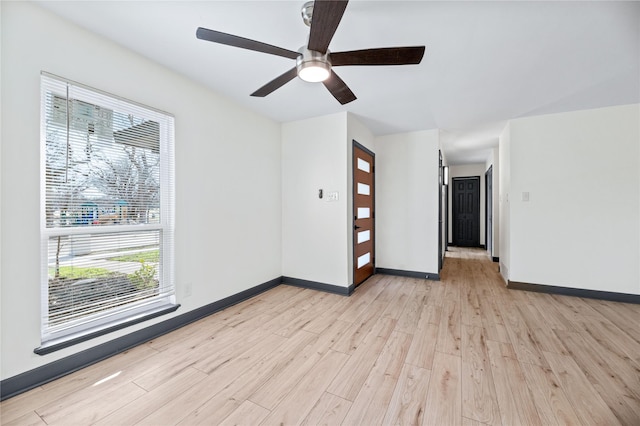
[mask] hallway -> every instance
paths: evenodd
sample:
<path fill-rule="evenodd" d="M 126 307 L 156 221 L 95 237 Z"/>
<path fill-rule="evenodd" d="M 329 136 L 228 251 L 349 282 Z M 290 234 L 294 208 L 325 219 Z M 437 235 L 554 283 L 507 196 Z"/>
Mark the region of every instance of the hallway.
<path fill-rule="evenodd" d="M 492 263 L 483 249 L 459 249 L 452 247 L 446 259 L 443 281 L 454 284 L 460 291 L 461 314 L 462 400 L 463 416 L 491 423 L 488 408 L 496 403 L 503 424 L 576 424 L 640 424 L 640 305 L 613 302 L 506 289 L 496 263 Z"/>

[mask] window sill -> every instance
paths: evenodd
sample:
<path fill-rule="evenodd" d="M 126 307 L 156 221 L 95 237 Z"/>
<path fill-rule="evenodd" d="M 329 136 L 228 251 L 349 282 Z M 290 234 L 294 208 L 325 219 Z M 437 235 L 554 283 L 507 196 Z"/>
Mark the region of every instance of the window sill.
<path fill-rule="evenodd" d="M 107 324 L 101 327 L 85 333 L 71 335 L 56 339 L 51 340 L 43 343 L 38 347 L 34 349 L 34 353 L 41 355 L 45 355 L 74 345 L 130 326 L 154 318 L 176 311 L 181 306 L 178 304 L 167 304 L 143 313 L 138 316 Z"/>

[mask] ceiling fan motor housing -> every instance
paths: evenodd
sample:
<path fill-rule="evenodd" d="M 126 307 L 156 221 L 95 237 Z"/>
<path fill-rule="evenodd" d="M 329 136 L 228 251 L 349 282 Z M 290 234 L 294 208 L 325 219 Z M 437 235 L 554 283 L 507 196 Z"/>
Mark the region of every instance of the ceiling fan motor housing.
<path fill-rule="evenodd" d="M 324 54 L 317 51 L 310 50 L 304 46 L 297 50 L 301 53 L 296 60 L 296 67 L 298 75 L 301 79 L 310 82 L 316 82 L 323 81 L 328 78 L 331 72 L 331 67 L 330 54 L 329 50 Z"/>

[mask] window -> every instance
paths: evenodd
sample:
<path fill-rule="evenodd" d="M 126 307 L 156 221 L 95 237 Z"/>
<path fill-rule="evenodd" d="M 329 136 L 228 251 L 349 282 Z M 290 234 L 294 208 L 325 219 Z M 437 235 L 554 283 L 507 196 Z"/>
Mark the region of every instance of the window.
<path fill-rule="evenodd" d="M 174 199 L 174 120 L 171 115 L 44 73 L 41 77 L 41 161 L 42 185 L 41 196 L 42 346 L 36 350 L 79 340 L 175 309 L 173 271 Z"/>

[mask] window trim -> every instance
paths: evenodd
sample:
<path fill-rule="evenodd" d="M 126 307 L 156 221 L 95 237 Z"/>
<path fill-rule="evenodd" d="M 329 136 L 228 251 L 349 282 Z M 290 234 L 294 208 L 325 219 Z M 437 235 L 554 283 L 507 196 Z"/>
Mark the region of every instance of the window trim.
<path fill-rule="evenodd" d="M 33 350 L 35 354 L 44 355 L 147 320 L 176 311 L 180 305 L 176 304 L 174 266 L 175 242 L 174 238 L 175 226 L 175 124 L 173 115 L 164 111 L 43 71 L 41 75 L 40 160 L 41 183 L 40 198 L 40 232 L 41 246 L 40 261 L 41 320 L 40 331 L 41 345 Z M 162 116 L 161 122 L 167 139 L 161 140 L 159 148 L 160 156 L 160 223 L 111 225 L 104 225 L 93 227 L 80 226 L 76 227 L 47 227 L 46 210 L 47 197 L 46 164 L 47 158 L 45 97 L 47 80 L 52 80 L 87 91 L 115 102 L 121 102 L 134 108 L 140 108 L 154 115 Z M 48 301 L 49 282 L 48 247 L 50 237 L 89 234 L 103 234 L 133 232 L 160 231 L 161 258 L 160 269 L 162 287 L 167 289 L 167 293 L 146 303 L 133 303 L 120 311 L 112 309 L 110 315 L 94 319 L 65 331 L 52 331 L 48 323 L 49 310 Z"/>
<path fill-rule="evenodd" d="M 138 315 L 129 318 L 125 320 L 114 321 L 92 329 L 92 331 L 85 333 L 80 333 L 68 335 L 62 338 L 54 339 L 50 340 L 34 349 L 34 353 L 40 355 L 45 355 L 92 339 L 142 322 L 176 311 L 182 305 L 178 304 L 164 304 L 154 309 Z"/>

